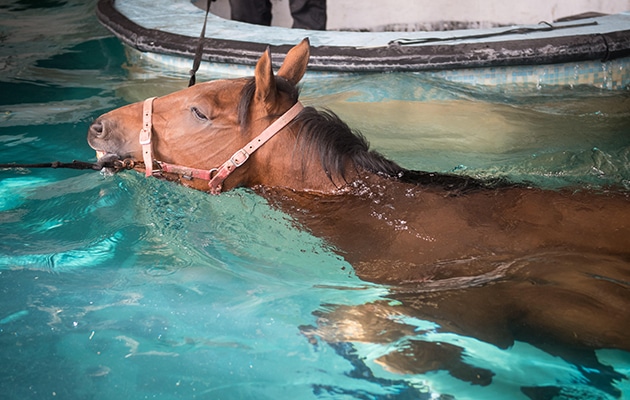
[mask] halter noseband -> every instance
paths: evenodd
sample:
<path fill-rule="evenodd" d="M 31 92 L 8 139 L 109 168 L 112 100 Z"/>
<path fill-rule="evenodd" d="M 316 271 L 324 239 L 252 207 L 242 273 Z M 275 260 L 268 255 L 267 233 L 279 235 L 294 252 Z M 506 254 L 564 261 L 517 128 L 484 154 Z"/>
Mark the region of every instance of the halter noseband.
<path fill-rule="evenodd" d="M 223 182 L 234 170 L 242 165 L 248 160 L 249 156 L 297 117 L 297 116 L 303 109 L 304 107 L 299 101 L 270 125 L 260 134 L 236 152 L 225 162 L 220 167 L 206 170 L 176 165 L 155 160 L 163 172 L 181 174 L 188 177 L 207 180 L 211 194 L 220 194 Z M 153 102 L 157 97 L 146 98 L 143 104 L 143 126 L 139 135 L 139 141 L 142 147 L 143 160 L 145 165 L 145 174 L 147 177 L 153 175 L 153 162 L 151 141 L 152 131 L 152 122 Z"/>

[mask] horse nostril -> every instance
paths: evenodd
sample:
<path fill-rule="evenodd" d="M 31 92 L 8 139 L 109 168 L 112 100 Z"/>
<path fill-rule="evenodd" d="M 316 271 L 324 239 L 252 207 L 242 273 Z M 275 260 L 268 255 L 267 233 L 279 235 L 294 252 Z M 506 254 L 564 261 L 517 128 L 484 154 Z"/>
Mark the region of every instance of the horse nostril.
<path fill-rule="evenodd" d="M 90 131 L 93 136 L 102 136 L 104 131 L 104 126 L 102 122 L 100 121 L 95 121 L 90 127 Z"/>

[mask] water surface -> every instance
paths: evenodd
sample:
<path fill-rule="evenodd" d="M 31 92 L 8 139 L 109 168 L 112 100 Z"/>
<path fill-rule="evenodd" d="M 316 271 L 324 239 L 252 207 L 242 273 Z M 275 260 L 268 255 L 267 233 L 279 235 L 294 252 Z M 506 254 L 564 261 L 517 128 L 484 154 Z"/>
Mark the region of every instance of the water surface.
<path fill-rule="evenodd" d="M 18 169 L 0 170 L 0 384 L 4 399 L 76 398 L 112 399 L 359 398 L 446 398 L 468 399 L 625 398 L 630 394 L 630 353 L 616 350 L 579 351 L 570 357 L 520 341 L 506 349 L 440 329 L 436 321 L 415 319 L 398 313 L 388 288 L 357 279 L 351 266 L 321 240 L 297 228 L 291 219 L 248 190 L 238 190 L 215 197 L 129 172 L 107 177 L 96 172 Z M 310 78 L 302 89 L 305 103 L 331 108 L 368 137 L 375 148 L 407 167 L 482 176 L 502 176 L 551 188 L 570 186 L 627 190 L 630 183 L 630 98 L 627 92 L 615 94 L 593 88 L 523 88 L 518 92 L 452 85 L 420 73 L 411 84 L 396 74 Z M 123 104 L 186 87 L 187 74 L 129 63 L 122 45 L 95 21 L 92 2 L 68 1 L 13 1 L 0 6 L 0 162 L 35 162 L 95 158 L 85 139 L 90 122 L 102 113 Z M 424 343 L 441 343 L 444 350 L 436 359 L 409 359 L 412 368 L 394 368 L 393 354 L 418 354 Z M 395 341 L 372 340 L 360 333 L 385 329 Z"/>

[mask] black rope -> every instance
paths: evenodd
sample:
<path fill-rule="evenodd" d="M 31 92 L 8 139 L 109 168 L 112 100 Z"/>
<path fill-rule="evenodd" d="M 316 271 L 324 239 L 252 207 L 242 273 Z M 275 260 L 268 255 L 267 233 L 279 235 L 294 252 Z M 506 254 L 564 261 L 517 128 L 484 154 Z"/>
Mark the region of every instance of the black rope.
<path fill-rule="evenodd" d="M 206 27 L 210 7 L 210 3 L 214 0 L 206 0 L 206 10 L 204 22 L 202 30 L 200 36 L 193 63 L 193 67 L 190 71 L 190 78 L 188 86 L 189 87 L 193 86 L 196 82 L 196 77 L 195 75 L 200 66 L 203 51 L 203 47 Z"/>
<path fill-rule="evenodd" d="M 69 163 L 65 163 L 57 161 L 42 163 L 19 164 L 17 163 L 0 163 L 0 169 L 19 169 L 42 168 L 51 168 L 55 169 L 60 168 L 64 168 L 82 170 L 100 170 L 104 168 L 111 168 L 117 170 L 134 168 L 135 164 L 132 160 L 119 160 L 105 161 L 93 163 L 74 160 Z"/>
<path fill-rule="evenodd" d="M 581 27 L 598 25 L 598 21 L 592 21 L 567 25 L 554 25 L 544 21 L 540 21 L 539 26 L 533 27 L 523 27 L 509 28 L 504 30 L 478 34 L 455 36 L 435 37 L 431 37 L 412 39 L 407 39 L 403 38 L 390 41 L 387 45 L 414 45 L 427 43 L 449 41 L 473 39 L 478 39 L 494 37 L 512 34 L 526 34 L 534 32 L 542 32 Z"/>

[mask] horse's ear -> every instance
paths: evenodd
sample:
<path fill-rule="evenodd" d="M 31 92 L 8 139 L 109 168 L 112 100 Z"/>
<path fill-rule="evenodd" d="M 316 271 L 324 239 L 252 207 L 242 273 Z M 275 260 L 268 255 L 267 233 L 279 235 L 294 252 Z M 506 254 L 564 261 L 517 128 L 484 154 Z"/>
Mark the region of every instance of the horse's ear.
<path fill-rule="evenodd" d="M 288 52 L 284 61 L 278 72 L 278 75 L 288 80 L 295 85 L 297 85 L 304 75 L 306 71 L 310 53 L 310 43 L 308 38 L 305 38 Z"/>
<path fill-rule="evenodd" d="M 274 76 L 272 66 L 270 49 L 268 47 L 257 63 L 255 69 L 255 85 L 256 83 L 255 97 L 256 101 L 260 102 L 267 105 L 272 105 L 275 101 L 277 90 Z"/>

